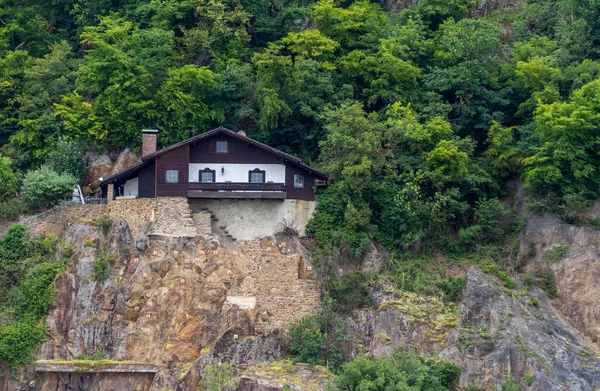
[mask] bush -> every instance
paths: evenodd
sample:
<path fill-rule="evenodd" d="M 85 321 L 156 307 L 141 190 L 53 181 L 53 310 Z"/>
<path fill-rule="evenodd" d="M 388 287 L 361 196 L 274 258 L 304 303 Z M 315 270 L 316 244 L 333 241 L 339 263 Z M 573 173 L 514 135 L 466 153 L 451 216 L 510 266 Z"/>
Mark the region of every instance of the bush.
<path fill-rule="evenodd" d="M 294 362 L 298 362 L 307 363 L 313 365 L 321 365 L 336 369 L 344 362 L 344 349 L 348 341 L 348 337 L 344 330 L 345 326 L 345 322 L 344 318 L 334 312 L 330 301 L 325 301 L 317 314 L 304 317 L 290 328 L 291 344 L 291 351 Z"/>
<path fill-rule="evenodd" d="M 202 373 L 202 378 L 198 384 L 206 391 L 220 391 L 227 388 L 233 389 L 239 381 L 239 378 L 235 376 L 236 372 L 234 362 L 222 363 L 213 361 L 205 367 Z"/>
<path fill-rule="evenodd" d="M 77 181 L 71 174 L 59 174 L 43 165 L 39 170 L 28 172 L 25 176 L 22 189 L 22 197 L 29 207 L 38 210 L 50 208 L 60 203 L 60 202 L 71 198 Z"/>
<path fill-rule="evenodd" d="M 463 296 L 463 291 L 466 285 L 465 279 L 460 277 L 456 278 L 450 277 L 448 279 L 442 280 L 438 283 L 438 287 L 442 290 L 445 302 L 457 302 L 461 300 Z"/>
<path fill-rule="evenodd" d="M 459 240 L 462 246 L 466 248 L 487 243 L 496 243 L 502 240 L 508 234 L 516 230 L 518 226 L 518 221 L 515 215 L 507 206 L 503 204 L 496 198 L 491 198 L 478 201 L 474 211 L 474 225 L 459 231 Z"/>
<path fill-rule="evenodd" d="M 516 287 L 516 283 L 514 279 L 510 278 L 506 272 L 499 266 L 495 264 L 486 264 L 482 266 L 482 271 L 489 274 L 493 274 L 501 280 L 506 288 L 513 289 Z"/>
<path fill-rule="evenodd" d="M 112 270 L 112 259 L 102 254 L 96 258 L 93 268 L 93 273 L 92 278 L 97 281 L 105 281 L 109 277 Z"/>
<path fill-rule="evenodd" d="M 332 301 L 333 310 L 343 314 L 348 314 L 356 308 L 370 306 L 373 302 L 367 284 L 367 278 L 363 272 L 359 271 L 343 277 L 332 277 L 325 283 L 325 288 Z"/>
<path fill-rule="evenodd" d="M 23 200 L 19 199 L 14 199 L 7 202 L 0 203 L 0 220 L 14 220 L 18 219 L 21 215 L 25 214 L 28 210 L 27 206 Z"/>
<path fill-rule="evenodd" d="M 550 249 L 543 252 L 543 256 L 548 262 L 552 264 L 561 262 L 565 257 L 567 257 L 570 250 L 570 246 L 566 245 L 557 245 L 559 246 L 554 246 Z"/>
<path fill-rule="evenodd" d="M 78 184 L 80 183 L 87 171 L 85 156 L 85 153 L 81 144 L 66 137 L 61 137 L 48 156 L 45 164 L 52 170 L 61 174 L 69 174 L 75 178 Z"/>
<path fill-rule="evenodd" d="M 551 298 L 557 297 L 557 290 L 556 285 L 554 281 L 554 273 L 550 270 L 541 270 L 535 273 L 536 278 L 535 282 L 541 289 L 545 291 L 547 295 Z"/>
<path fill-rule="evenodd" d="M 106 236 L 108 232 L 114 221 L 108 216 L 100 216 L 102 217 L 97 217 L 92 220 L 102 232 Z"/>
<path fill-rule="evenodd" d="M 347 363 L 342 366 L 336 379 L 337 390 L 401 390 L 408 389 L 417 391 L 446 391 L 455 390 L 460 376 L 460 368 L 453 364 L 425 359 L 409 353 L 398 351 L 393 359 L 378 359 L 370 357 L 360 356 L 351 362 Z"/>
<path fill-rule="evenodd" d="M 55 258 L 57 240 L 51 237 L 29 238 L 26 234 L 27 227 L 20 225 L 16 225 L 11 228 L 0 241 L 0 311 L 2 318 L 0 325 L 0 364 L 5 364 L 13 371 L 20 365 L 26 364 L 35 358 L 35 352 L 47 335 L 47 328 L 40 322 L 47 312 L 56 292 L 54 283 L 58 275 L 64 270 L 68 259 L 63 259 L 57 262 Z"/>

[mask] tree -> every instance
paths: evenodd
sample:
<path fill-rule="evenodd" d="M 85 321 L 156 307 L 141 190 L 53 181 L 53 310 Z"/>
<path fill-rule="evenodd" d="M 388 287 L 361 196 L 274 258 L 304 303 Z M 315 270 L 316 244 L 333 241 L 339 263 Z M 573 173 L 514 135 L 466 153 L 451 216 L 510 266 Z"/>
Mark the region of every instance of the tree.
<path fill-rule="evenodd" d="M 65 137 L 61 137 L 52 149 L 46 161 L 46 164 L 48 168 L 60 174 L 68 174 L 75 178 L 79 184 L 87 172 L 85 153 L 81 143 Z"/>
<path fill-rule="evenodd" d="M 454 389 L 460 377 L 460 368 L 452 364 L 423 359 L 419 357 L 399 350 L 393 358 L 374 358 L 363 356 L 359 356 L 352 361 L 343 365 L 336 379 L 336 386 L 338 390 L 368 390 L 377 391 L 382 390 L 405 391 L 448 391 Z"/>
<path fill-rule="evenodd" d="M 499 70 L 498 64 L 504 55 L 500 41 L 501 31 L 497 26 L 486 21 L 465 19 L 456 22 L 451 18 L 441 25 L 435 56 L 439 61 L 438 66 L 424 79 L 428 87 L 447 96 L 453 107 L 451 120 L 475 140 L 482 141 L 486 138 L 484 133 L 480 130 L 487 129 L 491 120 L 502 120 L 503 116 L 500 109 L 508 103 L 506 99 L 509 90 L 500 88 L 498 81 Z"/>
<path fill-rule="evenodd" d="M 7 157 L 0 155 L 0 203 L 5 202 L 12 198 L 16 196 L 18 188 L 18 178 L 16 174 L 11 167 L 11 160 Z"/>
<path fill-rule="evenodd" d="M 60 122 L 55 119 L 55 104 L 60 102 L 64 96 L 71 93 L 75 89 L 76 69 L 80 64 L 80 60 L 75 58 L 67 41 L 62 41 L 53 45 L 50 52 L 42 58 L 35 59 L 33 65 L 26 71 L 22 91 L 15 97 L 19 107 L 18 120 L 18 129 L 10 138 L 10 142 L 22 153 L 37 163 L 42 162 L 49 152 L 51 146 L 55 144 L 62 129 Z"/>
<path fill-rule="evenodd" d="M 600 181 L 598 169 L 600 161 L 598 153 L 598 132 L 600 128 L 600 80 L 596 80 L 575 91 L 572 98 L 569 102 L 561 102 L 540 105 L 535 114 L 535 130 L 540 139 L 540 145 L 535 150 L 535 154 L 525 159 L 524 186 L 541 195 L 550 195 L 581 194 L 588 199 L 600 195 L 599 187 Z"/>

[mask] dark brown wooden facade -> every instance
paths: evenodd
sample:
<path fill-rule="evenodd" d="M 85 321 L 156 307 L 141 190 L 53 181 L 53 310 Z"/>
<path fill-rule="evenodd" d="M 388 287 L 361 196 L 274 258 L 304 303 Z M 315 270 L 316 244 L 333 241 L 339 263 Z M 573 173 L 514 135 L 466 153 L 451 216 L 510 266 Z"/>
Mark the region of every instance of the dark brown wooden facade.
<path fill-rule="evenodd" d="M 157 175 L 157 196 L 179 196 L 183 197 L 187 196 L 188 186 L 189 160 L 189 145 L 183 145 L 157 157 L 156 159 Z M 167 183 L 166 178 L 166 170 L 178 170 L 179 175 L 179 179 L 178 183 Z"/>
<path fill-rule="evenodd" d="M 326 180 L 325 174 L 310 168 L 294 157 L 223 128 L 219 128 L 207 133 L 163 149 L 144 157 L 141 163 L 102 182 L 103 190 L 108 183 L 114 184 L 116 188 L 122 188 L 127 180 L 138 177 L 138 198 L 148 198 L 167 196 L 173 196 L 201 198 L 252 198 L 314 200 L 315 179 Z M 212 190 L 189 182 L 190 163 L 223 164 L 254 164 L 258 166 L 268 164 L 285 164 L 285 183 L 267 184 L 273 186 L 256 186 L 259 191 L 249 189 L 247 193 L 239 190 L 228 191 L 229 188 L 243 187 L 249 183 L 215 183 Z M 169 170 L 177 170 L 178 176 L 175 183 L 166 176 Z M 227 141 L 227 152 L 217 151 L 218 141 Z M 301 175 L 304 181 L 303 186 L 295 186 L 295 175 Z M 250 182 L 250 173 L 249 169 L 248 182 Z M 267 171 L 266 180 L 270 177 Z M 116 195 L 120 194 L 117 189 Z"/>

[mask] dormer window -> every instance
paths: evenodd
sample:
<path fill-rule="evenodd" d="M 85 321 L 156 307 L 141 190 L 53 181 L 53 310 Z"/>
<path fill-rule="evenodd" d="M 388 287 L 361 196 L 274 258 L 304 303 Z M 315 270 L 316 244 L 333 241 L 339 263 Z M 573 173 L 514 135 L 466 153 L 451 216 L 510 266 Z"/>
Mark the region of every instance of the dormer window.
<path fill-rule="evenodd" d="M 228 153 L 228 145 L 227 141 L 216 141 L 216 153 L 219 153 L 224 154 Z"/>

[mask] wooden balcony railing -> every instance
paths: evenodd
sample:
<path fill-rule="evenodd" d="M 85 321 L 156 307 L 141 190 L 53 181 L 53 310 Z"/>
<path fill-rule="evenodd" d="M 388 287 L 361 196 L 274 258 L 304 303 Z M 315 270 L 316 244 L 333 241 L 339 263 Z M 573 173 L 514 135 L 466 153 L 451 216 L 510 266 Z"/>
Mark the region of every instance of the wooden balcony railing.
<path fill-rule="evenodd" d="M 218 182 L 208 183 L 210 182 L 190 182 L 188 188 L 189 190 L 212 191 L 237 191 L 260 192 L 285 192 L 285 183 L 261 183 L 227 182 L 222 183 Z"/>

